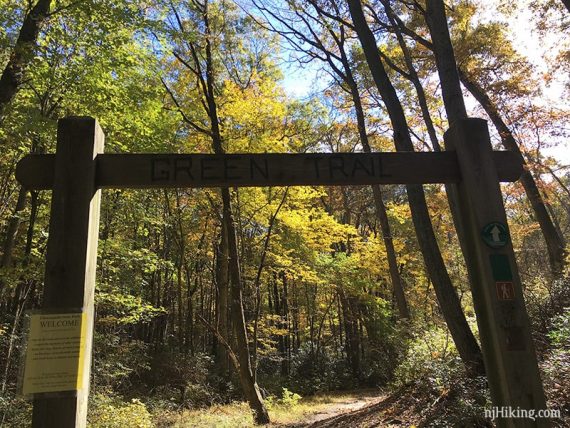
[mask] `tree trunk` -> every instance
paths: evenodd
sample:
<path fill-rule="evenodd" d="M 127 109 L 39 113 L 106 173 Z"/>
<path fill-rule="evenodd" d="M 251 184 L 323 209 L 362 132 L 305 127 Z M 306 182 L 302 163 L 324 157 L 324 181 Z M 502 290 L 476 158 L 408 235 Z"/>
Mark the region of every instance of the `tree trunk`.
<path fill-rule="evenodd" d="M 2 123 L 6 108 L 13 98 L 24 80 L 24 74 L 26 68 L 33 57 L 33 51 L 37 45 L 37 41 L 41 25 L 48 17 L 52 0 L 39 0 L 26 15 L 19 32 L 18 38 L 0 78 L 0 123 Z"/>
<path fill-rule="evenodd" d="M 14 212 L 9 221 L 8 224 L 4 241 L 2 258 L 0 262 L 0 267 L 7 268 L 11 266 L 13 253 L 17 235 L 21 221 L 20 214 L 26 208 L 27 195 L 27 191 L 24 187 L 20 187 L 19 193 Z"/>
<path fill-rule="evenodd" d="M 13 253 L 17 236 L 21 222 L 21 215 L 26 206 L 27 196 L 27 190 L 20 186 L 19 194 L 14 211 L 8 223 L 4 241 L 2 257 L 0 260 L 0 268 L 4 270 L 10 268 L 12 264 Z M 6 304 L 5 309 L 7 313 L 10 309 L 10 292 L 8 291 L 6 299 L 2 299 L 2 303 L 0 305 L 4 306 L 4 302 Z M 0 277 L 0 299 L 3 295 L 6 284 L 4 279 Z M 17 302 L 17 297 L 14 301 Z"/>
<path fill-rule="evenodd" d="M 461 307 L 460 302 L 447 271 L 436 240 L 428 210 L 422 185 L 406 185 L 413 222 L 418 240 L 430 277 L 434 283 L 434 287 L 442 313 L 461 357 L 471 375 L 484 373 L 482 354 L 478 344 L 468 325 Z M 386 107 L 394 132 L 394 139 L 397 151 L 414 151 L 410 136 L 404 112 L 395 89 L 391 83 L 385 70 L 380 57 L 374 36 L 367 23 L 359 0 L 348 0 L 348 4 L 358 37 L 361 43 L 373 78 Z"/>
<path fill-rule="evenodd" d="M 426 20 L 430 31 L 437 68 L 440 79 L 444 104 L 450 126 L 457 120 L 467 118 L 467 114 L 457 70 L 457 66 L 448 28 L 445 12 L 445 6 L 443 0 L 427 0 Z"/>
<path fill-rule="evenodd" d="M 231 317 L 232 321 L 237 343 L 237 355 L 240 363 L 239 372 L 240 381 L 246 397 L 254 413 L 254 419 L 257 424 L 266 424 L 270 422 L 268 413 L 263 402 L 260 391 L 253 377 L 251 366 L 246 327 L 242 301 L 242 286 L 236 233 L 231 205 L 230 193 L 228 188 L 222 188 L 223 212 L 224 221 L 226 226 L 229 254 L 229 267 L 231 298 Z"/>
<path fill-rule="evenodd" d="M 20 325 L 21 318 L 32 294 L 35 291 L 36 283 L 34 279 L 29 279 L 21 278 L 21 281 L 17 288 L 14 299 L 14 309 L 10 312 L 14 313 L 14 318 L 13 322 L 5 360 L 4 374 L 0 390 L 4 394 L 9 379 L 12 356 L 16 339 L 16 334 Z M 38 191 L 32 192 L 31 207 L 24 254 L 22 261 L 24 272 L 29 264 L 32 248 L 35 225 L 37 217 L 38 201 Z M 19 191 L 21 196 L 23 188 Z M 25 204 L 25 196 L 24 198 L 24 206 Z M 18 202 L 21 202 L 19 197 Z M 20 210 L 23 210 L 23 205 Z M 19 211 L 17 206 L 16 211 Z M 26 193 L 24 190 L 24 197 Z M 3 265 L 1 267 L 8 267 Z"/>
<path fill-rule="evenodd" d="M 357 305 L 355 297 L 347 296 L 342 288 L 339 288 L 339 293 L 344 319 L 344 327 L 346 339 L 345 344 L 345 348 L 348 362 L 355 380 L 361 378 L 360 353 L 360 336 L 358 326 Z"/>
<path fill-rule="evenodd" d="M 222 221 L 220 242 L 217 248 L 216 265 L 216 285 L 217 289 L 216 298 L 216 327 L 218 332 L 231 344 L 228 324 L 229 307 L 229 290 L 228 261 L 229 257 L 228 253 L 227 236 L 225 221 Z M 215 365 L 221 375 L 228 376 L 230 367 L 227 351 L 224 346 L 218 346 L 217 340 L 214 338 L 216 344 L 215 351 Z"/>
<path fill-rule="evenodd" d="M 237 356 L 239 360 L 239 378 L 245 396 L 254 414 L 255 424 L 269 424 L 269 416 L 264 404 L 257 384 L 254 379 L 252 371 L 242 299 L 242 286 L 237 238 L 229 188 L 221 188 L 223 210 L 222 221 L 225 227 L 229 260 L 230 311 L 237 348 Z M 213 86 L 213 62 L 210 41 L 209 37 L 206 44 L 207 88 L 206 97 L 210 119 L 212 142 L 215 153 L 220 154 L 224 153 Z M 208 15 L 206 11 L 204 16 L 207 33 L 209 33 Z"/>
<path fill-rule="evenodd" d="M 289 335 L 289 316 L 288 293 L 288 283 L 286 274 L 282 272 L 283 295 L 281 301 L 281 313 L 280 328 L 287 331 L 287 335 L 281 335 L 279 342 L 281 357 L 281 375 L 285 377 L 289 375 L 289 354 L 290 350 Z"/>
<path fill-rule="evenodd" d="M 433 150 L 437 152 L 442 151 L 438 140 L 437 135 L 429 109 L 425 92 L 412 60 L 412 56 L 400 29 L 397 22 L 396 16 L 390 5 L 388 0 L 382 0 L 387 16 L 393 28 L 404 57 L 407 69 L 407 73 L 404 77 L 408 79 L 413 85 L 415 89 L 424 122 L 425 123 Z"/>
<path fill-rule="evenodd" d="M 554 275 L 560 275 L 564 269 L 565 257 L 565 241 L 562 235 L 559 234 L 549 214 L 545 203 L 537 185 L 529 169 L 517 143 L 510 129 L 503 120 L 499 112 L 497 107 L 481 86 L 472 78 L 463 71 L 459 69 L 459 75 L 464 85 L 467 89 L 480 104 L 490 118 L 498 132 L 505 148 L 515 153 L 519 158 L 524 167 L 520 180 L 526 193 L 537 221 L 540 227 L 546 243 L 551 269 Z"/>

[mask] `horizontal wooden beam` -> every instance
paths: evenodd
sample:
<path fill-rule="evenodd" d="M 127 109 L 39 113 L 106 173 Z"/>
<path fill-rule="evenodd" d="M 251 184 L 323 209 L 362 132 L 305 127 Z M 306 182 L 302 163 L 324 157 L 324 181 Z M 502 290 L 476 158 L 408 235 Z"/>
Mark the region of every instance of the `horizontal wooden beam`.
<path fill-rule="evenodd" d="M 255 154 L 99 154 L 96 159 L 97 163 L 96 188 L 122 188 L 231 187 L 310 185 L 347 185 L 457 183 L 461 178 L 455 152 L 391 152 L 370 154 L 360 153 Z M 17 164 L 16 177 L 23 186 L 32 190 L 45 190 L 53 188 L 55 155 L 27 155 Z M 492 156 L 502 182 L 516 181 L 522 173 L 522 166 L 514 153 L 504 151 L 495 151 Z"/>

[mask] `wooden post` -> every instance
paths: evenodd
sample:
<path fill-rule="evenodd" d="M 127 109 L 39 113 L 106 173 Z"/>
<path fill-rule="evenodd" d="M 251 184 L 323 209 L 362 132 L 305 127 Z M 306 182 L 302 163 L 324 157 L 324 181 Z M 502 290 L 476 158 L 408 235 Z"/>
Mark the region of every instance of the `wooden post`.
<path fill-rule="evenodd" d="M 536 411 L 546 408 L 545 398 L 530 330 L 530 324 L 523 297 L 521 283 L 507 225 L 507 220 L 495 164 L 492 160 L 492 149 L 486 121 L 479 119 L 465 119 L 455 123 L 445 134 L 446 149 L 456 151 L 462 180 L 458 185 L 458 203 L 466 234 L 465 250 L 472 282 L 472 292 L 486 369 L 493 405 L 501 409 L 507 406 L 514 410 L 521 409 Z M 498 425 L 504 427 L 546 427 L 551 425 L 547 419 L 497 419 Z"/>
<path fill-rule="evenodd" d="M 84 376 L 86 376 L 85 388 L 75 392 L 60 393 L 56 395 L 37 394 L 34 399 L 32 426 L 50 428 L 85 427 L 86 423 L 91 359 L 94 307 L 93 307 L 100 205 L 100 194 L 95 185 L 96 166 L 95 157 L 104 150 L 104 135 L 96 120 L 88 117 L 69 117 L 58 121 L 57 146 L 51 208 L 44 291 L 42 309 L 51 312 L 67 312 L 79 309 L 86 313 L 87 324 L 87 336 L 85 341 Z"/>

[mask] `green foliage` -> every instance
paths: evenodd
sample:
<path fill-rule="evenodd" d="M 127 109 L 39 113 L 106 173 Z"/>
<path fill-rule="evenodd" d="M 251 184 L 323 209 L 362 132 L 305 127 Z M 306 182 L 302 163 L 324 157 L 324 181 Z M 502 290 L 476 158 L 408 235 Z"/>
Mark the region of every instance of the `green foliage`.
<path fill-rule="evenodd" d="M 301 395 L 291 391 L 283 386 L 281 398 L 277 398 L 272 395 L 268 396 L 265 400 L 266 405 L 270 411 L 278 407 L 287 408 L 292 408 L 298 405 L 300 400 L 302 399 Z"/>
<path fill-rule="evenodd" d="M 570 307 L 566 307 L 563 311 L 564 312 L 557 316 L 552 319 L 552 328 L 548 335 L 552 343 L 555 348 L 570 350 Z"/>
<path fill-rule="evenodd" d="M 347 361 L 342 354 L 340 349 L 317 349 L 306 343 L 292 356 L 291 367 L 292 365 L 290 385 L 293 389 L 305 395 L 310 395 L 319 392 L 323 392 L 336 390 L 351 389 L 357 386 L 358 380 L 354 378 Z"/>
<path fill-rule="evenodd" d="M 31 426 L 32 414 L 32 405 L 31 401 L 14 395 L 13 393 L 7 392 L 0 394 L 0 418 L 2 427 L 11 428 L 15 428 Z"/>
<path fill-rule="evenodd" d="M 191 355 L 164 350 L 160 352 L 155 352 L 148 368 L 141 376 L 142 384 L 138 385 L 141 390 L 153 391 L 149 397 L 156 407 L 195 409 L 210 406 L 222 400 L 219 393 L 213 386 L 212 365 L 212 360 L 210 356 L 202 353 Z"/>
<path fill-rule="evenodd" d="M 552 329 L 548 332 L 548 336 L 552 343 L 552 347 L 541 365 L 543 373 L 546 394 L 548 399 L 548 407 L 554 409 L 559 409 L 562 413 L 562 417 L 568 418 L 570 414 L 570 308 L 567 307 L 561 314 L 553 318 L 552 323 Z"/>
<path fill-rule="evenodd" d="M 144 404 L 139 399 L 133 399 L 129 402 L 125 402 L 118 398 L 114 398 L 103 394 L 95 394 L 91 397 L 88 416 L 88 426 L 92 428 L 122 428 L 126 427 L 141 428 L 154 428 L 151 415 Z"/>
<path fill-rule="evenodd" d="M 280 403 L 284 406 L 288 407 L 292 407 L 298 404 L 299 401 L 302 397 L 298 394 L 288 390 L 287 388 L 283 388 L 282 398 L 280 399 Z"/>
<path fill-rule="evenodd" d="M 102 333 L 96 330 L 94 336 L 94 352 L 92 366 L 95 389 L 99 387 L 106 388 L 124 393 L 128 392 L 133 386 L 133 384 L 140 384 L 140 376 L 150 368 L 150 358 L 148 354 L 148 346 L 141 341 L 131 340 L 123 340 L 121 336 L 112 332 Z"/>
<path fill-rule="evenodd" d="M 462 367 L 454 345 L 448 332 L 441 328 L 434 326 L 429 329 L 422 331 L 411 339 L 403 359 L 395 371 L 395 385 L 400 386 L 412 383 L 419 379 L 427 380 L 437 388 L 441 390 L 450 387 L 450 368 Z"/>
<path fill-rule="evenodd" d="M 111 325 L 120 326 L 134 325 L 140 323 L 149 323 L 153 318 L 166 313 L 165 308 L 157 308 L 148 304 L 144 304 L 141 297 L 128 294 L 110 293 L 101 292 L 96 295 L 96 305 L 98 313 L 98 322 L 102 327 Z"/>
<path fill-rule="evenodd" d="M 447 332 L 437 326 L 433 326 L 410 339 L 404 359 L 396 369 L 393 386 L 405 396 L 413 396 L 412 411 L 420 415 L 426 426 L 433 426 L 451 428 L 459 426 L 485 426 L 484 410 L 491 406 L 489 392 L 484 378 L 466 378 L 465 369 L 455 350 Z"/>

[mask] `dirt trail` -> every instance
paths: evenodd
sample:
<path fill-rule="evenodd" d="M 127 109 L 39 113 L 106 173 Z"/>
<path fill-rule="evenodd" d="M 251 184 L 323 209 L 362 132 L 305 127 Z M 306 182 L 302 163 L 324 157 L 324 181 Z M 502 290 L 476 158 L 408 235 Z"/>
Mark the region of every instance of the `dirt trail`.
<path fill-rule="evenodd" d="M 312 415 L 306 420 L 302 426 L 320 426 L 316 423 L 343 415 L 351 413 L 382 401 L 386 397 L 372 394 L 367 394 L 342 402 L 336 403 L 329 408 Z"/>
<path fill-rule="evenodd" d="M 372 391 L 368 392 L 364 392 L 352 397 L 347 397 L 346 400 L 336 402 L 317 412 L 306 415 L 305 420 L 287 426 L 287 428 L 296 428 L 338 427 L 342 426 L 346 427 L 348 425 L 337 425 L 335 421 L 358 414 L 383 402 L 387 397 L 384 395 L 379 395 L 379 391 Z"/>
<path fill-rule="evenodd" d="M 344 410 L 325 418 L 307 422 L 303 427 L 318 428 L 335 428 L 358 427 L 396 427 L 407 426 L 404 421 L 384 413 L 396 401 L 395 396 L 381 396 L 364 402 L 357 407 Z"/>

